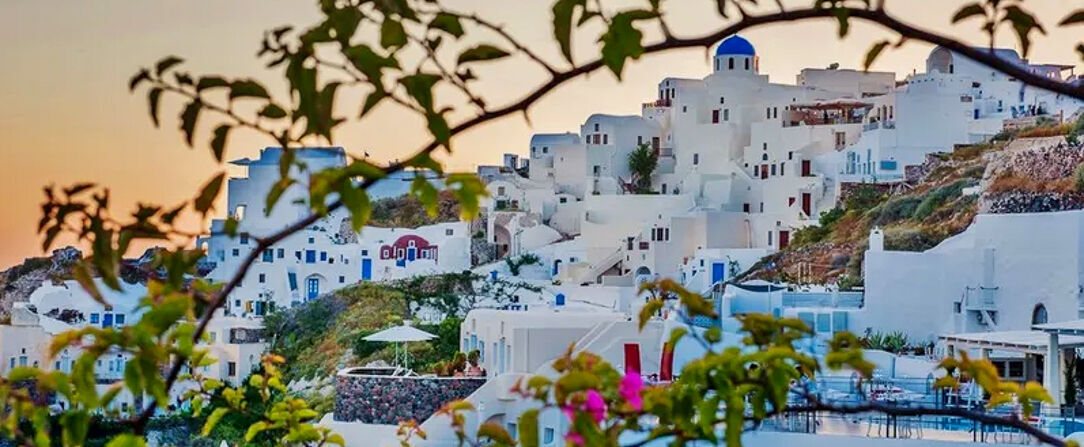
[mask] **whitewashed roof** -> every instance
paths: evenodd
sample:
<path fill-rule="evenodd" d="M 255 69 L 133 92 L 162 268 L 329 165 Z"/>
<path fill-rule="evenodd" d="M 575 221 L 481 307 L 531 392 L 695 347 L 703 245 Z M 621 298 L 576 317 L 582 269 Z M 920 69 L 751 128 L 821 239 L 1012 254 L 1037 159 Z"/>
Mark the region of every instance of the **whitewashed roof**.
<path fill-rule="evenodd" d="M 1018 330 L 1020 331 L 1008 331 L 954 334 L 942 335 L 940 339 L 955 346 L 962 347 L 1005 350 L 1010 351 L 1036 353 L 1040 354 L 1045 353 L 1049 342 L 1049 333 L 1037 331 Z M 1064 348 L 1084 347 L 1084 336 L 1064 336 L 1059 338 L 1059 347 Z"/>
<path fill-rule="evenodd" d="M 1080 320 L 1075 320 L 1053 323 L 1049 323 L 1038 325 L 1034 325 L 1033 329 L 1047 333 L 1056 333 L 1062 335 L 1079 335 L 1084 336 L 1084 319 L 1078 319 Z"/>

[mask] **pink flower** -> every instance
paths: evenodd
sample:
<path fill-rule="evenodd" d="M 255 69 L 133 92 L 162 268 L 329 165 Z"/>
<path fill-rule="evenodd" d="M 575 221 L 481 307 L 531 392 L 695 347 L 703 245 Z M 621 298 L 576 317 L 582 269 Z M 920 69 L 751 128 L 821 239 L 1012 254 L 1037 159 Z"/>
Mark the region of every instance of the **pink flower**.
<path fill-rule="evenodd" d="M 583 409 L 592 416 L 596 423 L 600 423 L 606 419 L 607 406 L 603 398 L 597 391 L 592 389 L 587 391 L 586 398 Z"/>
<path fill-rule="evenodd" d="M 584 444 L 584 440 L 582 436 L 577 433 L 570 431 L 565 438 L 570 444 L 580 446 Z"/>
<path fill-rule="evenodd" d="M 623 378 L 619 386 L 619 395 L 636 411 L 642 410 L 643 405 L 643 401 L 640 393 L 644 386 L 642 378 L 639 373 L 630 370 Z"/>

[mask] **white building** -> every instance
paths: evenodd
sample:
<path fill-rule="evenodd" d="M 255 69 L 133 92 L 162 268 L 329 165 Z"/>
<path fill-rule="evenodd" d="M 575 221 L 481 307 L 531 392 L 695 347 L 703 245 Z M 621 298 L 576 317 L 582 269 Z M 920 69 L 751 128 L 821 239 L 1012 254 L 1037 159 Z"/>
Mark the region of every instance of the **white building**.
<path fill-rule="evenodd" d="M 377 281 L 426 274 L 463 271 L 470 268 L 470 243 L 469 224 L 462 222 L 443 223 L 413 229 L 366 227 L 358 234 L 353 231 L 346 211 L 339 210 L 262 252 L 240 285 L 231 294 L 226 313 L 233 315 L 263 315 L 273 306 L 290 306 L 360 281 Z M 223 233 L 225 220 L 213 220 L 209 236 L 200 240 L 215 268 L 208 276 L 213 281 L 227 281 L 257 244 L 255 238 L 271 234 L 309 214 L 307 174 L 294 168 L 293 178 L 300 180 L 286 190 L 269 215 L 263 207 L 268 193 L 279 178 L 279 160 L 283 151 L 278 148 L 266 148 L 258 160 L 242 159 L 231 163 L 247 168 L 247 176 L 230 179 L 228 183 L 228 215 L 237 220 L 237 238 Z M 342 148 L 307 148 L 296 150 L 296 157 L 312 171 L 345 165 L 347 158 Z"/>

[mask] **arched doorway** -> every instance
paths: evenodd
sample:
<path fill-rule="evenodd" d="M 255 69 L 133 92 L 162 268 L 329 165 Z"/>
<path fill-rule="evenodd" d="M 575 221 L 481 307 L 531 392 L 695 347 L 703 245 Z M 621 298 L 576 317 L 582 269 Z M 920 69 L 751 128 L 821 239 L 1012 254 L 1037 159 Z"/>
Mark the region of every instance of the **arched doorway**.
<path fill-rule="evenodd" d="M 1046 309 L 1044 305 L 1040 303 L 1035 306 L 1033 310 L 1032 317 L 1031 321 L 1032 325 L 1044 324 L 1048 322 L 1048 314 Z"/>
<path fill-rule="evenodd" d="M 509 253 L 510 249 L 511 236 L 509 230 L 502 226 L 494 226 L 494 240 L 496 247 L 497 255 L 497 259 L 505 257 Z"/>

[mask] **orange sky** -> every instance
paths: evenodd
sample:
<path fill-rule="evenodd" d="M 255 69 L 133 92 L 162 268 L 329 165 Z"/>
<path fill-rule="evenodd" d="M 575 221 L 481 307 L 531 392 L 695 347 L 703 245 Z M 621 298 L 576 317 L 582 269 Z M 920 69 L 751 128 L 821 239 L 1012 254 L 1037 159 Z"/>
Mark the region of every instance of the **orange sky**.
<path fill-rule="evenodd" d="M 126 211 L 135 201 L 175 203 L 191 196 L 218 169 L 206 150 L 207 128 L 197 134 L 197 150 L 187 149 L 177 129 L 177 103 L 164 100 L 162 129 L 154 129 L 147 115 L 145 97 L 127 93 L 127 80 L 137 69 L 171 53 L 186 58 L 189 71 L 275 79 L 254 56 L 263 30 L 283 24 L 310 25 L 318 18 L 314 0 L 155 0 L 96 0 L 92 2 L 0 1 L 0 161 L 0 179 L 6 199 L 0 209 L 0 267 L 42 252 L 35 230 L 43 185 L 95 181 L 113 188 L 115 212 Z M 452 169 L 468 170 L 480 163 L 497 163 L 502 152 L 524 152 L 531 132 L 575 131 L 590 113 L 637 114 L 640 103 L 653 97 L 655 83 L 664 76 L 702 77 L 711 70 L 704 50 L 693 49 L 648 57 L 627 67 L 622 84 L 606 71 L 575 81 L 554 92 L 531 110 L 530 125 L 519 116 L 503 119 L 456 138 L 456 153 L 447 160 Z M 836 39 L 834 23 L 825 21 L 760 28 L 743 34 L 757 47 L 761 70 L 777 82 L 791 82 L 802 67 L 823 67 L 837 61 L 844 67 L 859 67 L 868 45 L 886 33 L 870 26 L 855 25 L 847 40 Z M 341 129 L 337 143 L 354 152 L 368 151 L 375 159 L 388 160 L 408 154 L 427 136 L 418 121 L 400 111 L 383 106 L 360 123 Z M 455 0 L 446 3 L 461 11 L 475 11 L 500 23 L 554 61 L 560 60 L 550 36 L 549 0 Z M 518 59 L 482 67 L 478 86 L 492 105 L 520 96 L 544 78 L 542 73 Z M 711 0 L 669 0 L 668 19 L 676 34 L 697 35 L 722 25 Z M 916 24 L 933 29 L 947 29 L 950 16 L 962 2 L 941 0 L 888 0 L 889 9 Z M 1084 27 L 1054 30 L 1037 41 L 1029 58 L 1038 62 L 1080 63 L 1072 48 L 1084 37 Z M 923 65 L 929 47 L 916 42 L 882 56 L 873 69 L 895 71 L 900 77 Z M 1026 3 L 1050 28 L 1070 10 L 1084 6 L 1083 0 L 1031 0 Z M 228 158 L 251 156 L 270 142 L 253 135 L 234 133 Z M 985 42 L 975 22 L 955 27 L 954 35 L 977 44 Z M 581 61 L 596 53 L 588 31 L 575 42 Z M 643 4 L 647 1 L 603 1 L 607 5 Z M 658 36 L 646 29 L 649 40 Z M 355 110 L 356 102 L 343 110 Z"/>

